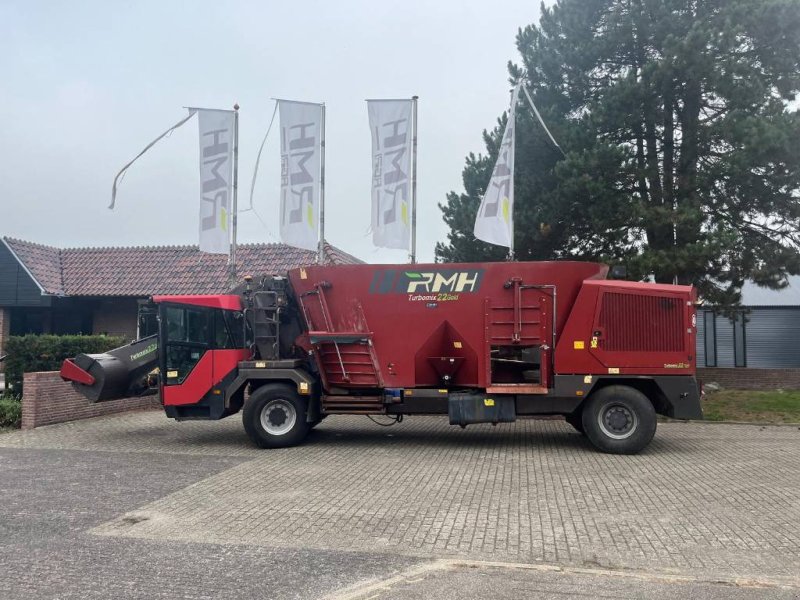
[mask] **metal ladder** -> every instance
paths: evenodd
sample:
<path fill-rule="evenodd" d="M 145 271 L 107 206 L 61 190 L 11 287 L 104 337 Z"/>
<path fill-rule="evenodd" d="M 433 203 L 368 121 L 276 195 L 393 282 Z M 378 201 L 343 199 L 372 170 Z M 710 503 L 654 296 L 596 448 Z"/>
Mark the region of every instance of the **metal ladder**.
<path fill-rule="evenodd" d="M 300 302 L 309 330 L 309 337 L 319 359 L 319 366 L 326 388 L 333 386 L 371 388 L 382 388 L 382 380 L 372 342 L 372 334 L 368 332 L 348 331 L 335 331 L 325 293 L 330 284 L 324 282 L 315 284 L 314 289 L 301 295 Z M 320 329 L 315 324 L 305 300 L 312 296 L 317 296 L 322 321 Z"/>
<path fill-rule="evenodd" d="M 262 359 L 269 360 L 279 360 L 280 312 L 281 307 L 277 303 L 278 294 L 274 291 L 258 291 L 253 294 L 254 309 L 253 328 L 254 340 Z"/>

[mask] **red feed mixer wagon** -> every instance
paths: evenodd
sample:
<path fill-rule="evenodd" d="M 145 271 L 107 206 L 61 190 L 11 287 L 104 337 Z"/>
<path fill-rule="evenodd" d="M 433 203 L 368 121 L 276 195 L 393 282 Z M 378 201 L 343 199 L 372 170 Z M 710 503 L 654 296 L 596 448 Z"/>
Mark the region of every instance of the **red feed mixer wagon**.
<path fill-rule="evenodd" d="M 702 418 L 695 372 L 696 300 L 692 287 L 606 280 L 607 265 L 584 262 L 510 262 L 451 264 L 311 266 L 290 271 L 287 276 L 267 276 L 228 295 L 152 297 L 159 314 L 159 334 L 100 355 L 80 355 L 64 362 L 61 375 L 92 401 L 102 401 L 159 390 L 166 414 L 175 419 L 219 419 L 242 411 L 245 431 L 261 447 L 284 447 L 300 443 L 310 429 L 330 414 L 384 415 L 397 420 L 408 414 L 447 414 L 452 425 L 510 422 L 521 416 L 561 415 L 603 452 L 636 453 L 648 444 L 656 431 L 656 413 L 679 419 Z"/>

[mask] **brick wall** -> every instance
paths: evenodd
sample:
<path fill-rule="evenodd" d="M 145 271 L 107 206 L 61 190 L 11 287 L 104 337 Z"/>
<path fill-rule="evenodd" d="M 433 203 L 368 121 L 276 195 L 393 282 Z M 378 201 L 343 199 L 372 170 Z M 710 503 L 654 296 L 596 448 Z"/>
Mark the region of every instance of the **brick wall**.
<path fill-rule="evenodd" d="M 30 429 L 45 425 L 99 416 L 133 410 L 161 408 L 158 396 L 149 396 L 123 399 L 98 403 L 91 403 L 72 388 L 72 384 L 61 381 L 58 372 L 24 373 L 24 383 L 22 403 L 22 429 Z"/>
<path fill-rule="evenodd" d="M 137 324 L 138 304 L 136 298 L 112 298 L 100 300 L 93 311 L 93 333 L 123 336 L 130 341 L 137 340 Z"/>
<path fill-rule="evenodd" d="M 728 389 L 800 389 L 800 369 L 720 368 L 697 368 L 697 377 L 704 382 L 715 382 Z"/>
<path fill-rule="evenodd" d="M 4 346 L 5 340 L 10 336 L 10 309 L 0 307 L 0 356 L 4 354 Z M 0 372 L 4 372 L 4 362 L 0 362 Z"/>

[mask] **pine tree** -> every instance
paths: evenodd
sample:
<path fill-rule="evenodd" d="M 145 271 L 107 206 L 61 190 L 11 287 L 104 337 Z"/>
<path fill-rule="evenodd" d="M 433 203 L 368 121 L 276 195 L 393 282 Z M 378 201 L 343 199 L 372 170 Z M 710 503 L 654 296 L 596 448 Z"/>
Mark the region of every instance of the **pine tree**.
<path fill-rule="evenodd" d="M 697 285 L 705 299 L 724 304 L 736 303 L 745 278 L 777 289 L 786 284 L 786 275 L 800 272 L 800 116 L 791 105 L 800 88 L 800 1 L 785 0 L 560 0 L 554 7 L 542 7 L 541 23 L 522 28 L 516 37 L 521 64 L 509 64 L 510 82 L 524 80 L 566 156 L 555 149 L 522 103 L 518 110 L 515 192 L 515 243 L 518 259 L 583 258 L 626 263 L 631 275 Z M 439 260 L 502 260 L 506 249 L 479 242 L 471 235 L 475 212 L 488 182 L 505 122 L 505 114 L 491 132 L 484 132 L 487 155 L 469 156 L 463 174 L 465 194 L 450 193 L 441 209 L 451 230 L 447 244 L 437 244 L 436 253 Z"/>

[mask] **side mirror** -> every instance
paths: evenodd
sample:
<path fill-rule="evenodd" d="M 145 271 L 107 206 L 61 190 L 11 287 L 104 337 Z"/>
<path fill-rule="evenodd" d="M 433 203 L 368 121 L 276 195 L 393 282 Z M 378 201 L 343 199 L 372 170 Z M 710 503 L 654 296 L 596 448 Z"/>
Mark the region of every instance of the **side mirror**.
<path fill-rule="evenodd" d="M 627 279 L 627 270 L 626 266 L 622 265 L 615 265 L 611 267 L 609 278 L 612 279 Z"/>

